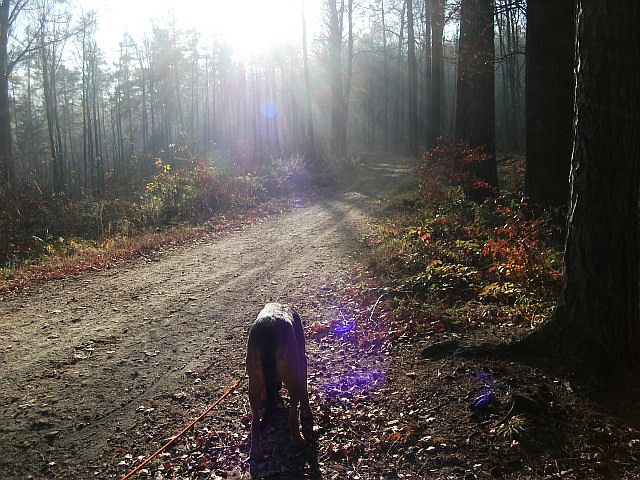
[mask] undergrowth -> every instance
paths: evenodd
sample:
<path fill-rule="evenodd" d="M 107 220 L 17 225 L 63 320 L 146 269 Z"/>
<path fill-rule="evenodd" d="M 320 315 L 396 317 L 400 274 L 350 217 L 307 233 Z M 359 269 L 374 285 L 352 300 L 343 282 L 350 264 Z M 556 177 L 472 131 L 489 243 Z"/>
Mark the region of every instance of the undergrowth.
<path fill-rule="evenodd" d="M 150 242 L 160 244 L 186 232 L 226 212 L 253 208 L 271 198 L 285 196 L 304 189 L 313 181 L 303 158 L 296 156 L 279 159 L 270 159 L 252 171 L 244 171 L 223 162 L 198 160 L 189 153 L 182 151 L 180 156 L 169 160 L 155 159 L 155 173 L 140 181 L 133 193 L 123 194 L 130 189 L 111 182 L 113 178 L 108 175 L 104 190 L 99 198 L 86 193 L 74 194 L 54 193 L 39 186 L 20 185 L 14 188 L 11 195 L 3 195 L 4 206 L 0 211 L 0 281 L 14 278 L 20 269 L 37 267 L 45 264 L 82 262 L 84 257 L 91 257 L 98 265 L 101 252 L 137 251 Z"/>
<path fill-rule="evenodd" d="M 504 192 L 492 195 L 481 204 L 472 201 L 467 194 L 474 186 L 473 178 L 459 174 L 457 166 L 482 160 L 482 155 L 476 150 L 467 149 L 442 141 L 437 147 L 422 158 L 420 169 L 420 185 L 415 202 L 403 202 L 412 207 L 392 210 L 386 220 L 372 227 L 367 238 L 370 249 L 368 256 L 369 267 L 387 279 L 399 293 L 397 298 L 398 335 L 469 328 L 491 323 L 502 323 L 528 326 L 546 318 L 555 304 L 561 273 L 561 254 L 554 225 L 547 218 L 534 217 L 526 199 L 519 192 Z"/>

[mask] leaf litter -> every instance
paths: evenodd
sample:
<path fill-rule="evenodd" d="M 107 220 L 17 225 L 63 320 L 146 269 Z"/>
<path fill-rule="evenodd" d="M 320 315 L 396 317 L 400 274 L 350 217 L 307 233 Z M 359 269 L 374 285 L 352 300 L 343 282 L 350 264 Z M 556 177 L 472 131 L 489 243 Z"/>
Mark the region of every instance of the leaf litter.
<path fill-rule="evenodd" d="M 177 447 L 162 454 L 161 459 L 149 465 L 144 476 L 158 480 L 176 478 L 241 479 L 492 479 L 497 478 L 530 479 L 637 479 L 640 468 L 640 432 L 584 397 L 581 388 L 564 378 L 555 378 L 540 370 L 503 360 L 458 358 L 453 351 L 439 358 L 422 358 L 424 347 L 458 338 L 460 332 L 437 329 L 411 337 L 400 333 L 392 296 L 375 304 L 381 289 L 366 272 L 355 272 L 320 289 L 300 309 L 303 318 L 316 318 L 306 324 L 310 395 L 314 424 L 310 445 L 302 449 L 291 449 L 288 439 L 286 392 L 262 438 L 267 460 L 256 465 L 249 460 L 250 418 L 246 383 Z M 469 343 L 495 338 L 495 331 L 472 330 Z"/>

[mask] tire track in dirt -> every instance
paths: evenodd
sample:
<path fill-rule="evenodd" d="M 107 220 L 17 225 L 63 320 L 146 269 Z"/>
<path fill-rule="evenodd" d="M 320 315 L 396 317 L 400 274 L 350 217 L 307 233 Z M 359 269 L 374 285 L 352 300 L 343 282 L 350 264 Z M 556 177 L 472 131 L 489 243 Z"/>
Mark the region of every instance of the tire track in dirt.
<path fill-rule="evenodd" d="M 297 304 L 348 269 L 358 239 L 357 228 L 367 220 L 368 196 L 342 197 L 298 209 L 211 240 L 160 254 L 149 262 L 143 259 L 106 271 L 43 284 L 30 291 L 5 296 L 0 302 L 0 362 L 0 389 L 1 421 L 0 478 L 91 478 L 106 466 L 100 456 L 111 457 L 118 446 L 145 445 L 168 437 L 204 404 L 191 396 L 200 383 L 198 375 L 205 371 L 211 398 L 244 372 L 244 349 L 249 326 L 264 303 L 273 299 Z"/>

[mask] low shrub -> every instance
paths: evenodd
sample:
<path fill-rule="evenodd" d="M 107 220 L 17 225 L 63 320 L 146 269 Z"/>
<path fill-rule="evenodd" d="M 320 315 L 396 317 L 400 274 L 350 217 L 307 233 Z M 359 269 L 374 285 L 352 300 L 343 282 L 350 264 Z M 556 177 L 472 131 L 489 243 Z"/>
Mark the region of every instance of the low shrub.
<path fill-rule="evenodd" d="M 222 212 L 232 209 L 253 207 L 270 196 L 276 196 L 301 187 L 310 181 L 303 158 L 294 156 L 287 159 L 273 160 L 254 173 L 241 171 L 228 166 L 216 166 L 216 162 L 203 163 L 176 146 L 169 146 L 171 153 L 169 162 L 156 157 L 154 164 L 155 172 L 144 181 L 135 195 L 129 190 L 126 199 L 117 193 L 123 191 L 122 185 L 110 177 L 106 187 L 111 187 L 100 200 L 88 196 L 74 197 L 64 194 L 55 194 L 39 187 L 28 188 L 22 184 L 10 193 L 0 192 L 3 207 L 0 212 L 0 264 L 12 264 L 18 261 L 29 262 L 41 256 L 62 255 L 74 241 L 99 240 L 111 237 L 129 237 L 149 229 L 163 229 L 169 226 L 201 223 Z"/>
<path fill-rule="evenodd" d="M 448 142 L 443 142 L 424 156 L 420 169 L 421 179 L 415 208 L 405 210 L 378 227 L 366 237 L 371 250 L 370 266 L 389 279 L 399 291 L 410 291 L 412 296 L 401 301 L 400 310 L 423 319 L 420 323 L 433 321 L 437 312 L 438 322 L 443 318 L 462 318 L 460 324 L 473 325 L 486 320 L 488 310 L 498 320 L 520 321 L 525 318 L 543 318 L 542 313 L 554 304 L 559 283 L 561 266 L 558 246 L 551 239 L 554 235 L 554 223 L 545 218 L 534 218 L 525 198 L 517 192 L 494 194 L 479 204 L 469 198 L 465 186 L 474 185 L 467 173 L 456 173 L 457 167 L 480 159 L 478 151 L 457 147 Z M 406 322 L 416 329 L 415 317 Z M 489 304 L 499 309 L 487 310 Z"/>

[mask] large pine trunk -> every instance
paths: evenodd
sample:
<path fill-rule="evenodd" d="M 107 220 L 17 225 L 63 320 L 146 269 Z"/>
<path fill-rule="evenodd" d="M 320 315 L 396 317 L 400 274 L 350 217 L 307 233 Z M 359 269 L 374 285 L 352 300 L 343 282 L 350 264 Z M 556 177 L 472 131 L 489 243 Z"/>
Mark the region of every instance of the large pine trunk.
<path fill-rule="evenodd" d="M 315 162 L 315 139 L 313 119 L 312 96 L 308 60 L 307 37 L 307 32 L 305 8 L 304 0 L 302 0 L 302 5 L 301 9 L 302 13 L 302 40 L 303 58 L 304 80 L 305 88 L 304 105 L 306 116 L 307 131 L 306 134 L 308 152 Z"/>
<path fill-rule="evenodd" d="M 481 147 L 487 157 L 486 161 L 478 162 L 467 167 L 475 178 L 486 184 L 489 188 L 476 189 L 468 193 L 476 200 L 482 200 L 490 189 L 497 189 L 498 183 L 495 155 L 494 54 L 494 0 L 463 0 L 461 4 L 460 35 L 458 67 L 456 117 L 456 140 L 473 148 Z"/>
<path fill-rule="evenodd" d="M 543 208 L 565 207 L 569 199 L 569 174 L 572 144 L 572 128 L 575 82 L 573 69 L 575 53 L 575 0 L 527 0 L 526 85 L 526 159 L 525 192 L 533 204 Z"/>
<path fill-rule="evenodd" d="M 428 149 L 431 142 L 430 125 L 429 117 L 430 115 L 430 105 L 432 85 L 431 86 L 432 45 L 431 32 L 432 26 L 431 13 L 431 0 L 424 0 L 423 5 L 422 19 L 423 23 L 424 33 L 422 44 L 422 56 L 424 64 L 422 71 L 422 85 L 420 97 L 420 121 L 418 127 L 420 132 L 419 136 L 423 145 Z"/>
<path fill-rule="evenodd" d="M 434 0 L 432 4 L 432 60 L 431 83 L 432 88 L 431 93 L 432 96 L 430 105 L 431 109 L 429 145 L 430 148 L 435 147 L 437 140 L 442 134 L 442 115 L 443 93 L 443 84 L 444 80 L 443 71 L 443 34 L 444 22 L 445 0 Z"/>
<path fill-rule="evenodd" d="M 415 44 L 413 4 L 412 0 L 406 0 L 407 18 L 408 79 L 408 127 L 409 149 L 413 154 L 417 154 L 418 150 L 418 120 L 417 111 L 418 107 L 417 70 L 417 64 Z"/>
<path fill-rule="evenodd" d="M 640 40 L 640 2 L 621 2 L 617 0 L 581 0 L 578 4 L 577 81 L 575 111 L 575 135 L 571 168 L 570 209 L 562 290 L 555 316 L 530 337 L 528 343 L 538 349 L 555 348 L 571 363 L 581 369 L 597 369 L 595 373 L 608 374 L 614 366 L 637 361 L 640 351 L 638 226 L 638 191 L 640 148 Z"/>
<path fill-rule="evenodd" d="M 9 90 L 8 36 L 10 4 L 10 0 L 3 0 L 0 4 L 0 189 L 7 188 L 12 183 L 14 175 L 10 109 Z"/>
<path fill-rule="evenodd" d="M 331 114 L 331 137 L 330 144 L 331 156 L 335 159 L 344 159 L 346 156 L 346 108 L 342 76 L 342 32 L 337 12 L 336 0 L 328 0 L 330 36 L 329 40 L 330 74 L 332 103 Z"/>
<path fill-rule="evenodd" d="M 15 174 L 11 125 L 9 89 L 9 75 L 10 71 L 8 55 L 8 40 L 10 9 L 10 0 L 1 0 L 0 5 L 0 263 L 8 257 L 9 251 L 9 244 L 10 224 L 12 216 L 9 201 L 12 195 L 11 188 L 15 181 Z"/>

